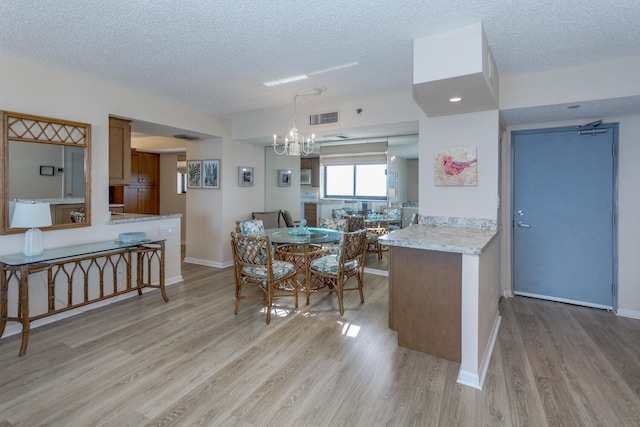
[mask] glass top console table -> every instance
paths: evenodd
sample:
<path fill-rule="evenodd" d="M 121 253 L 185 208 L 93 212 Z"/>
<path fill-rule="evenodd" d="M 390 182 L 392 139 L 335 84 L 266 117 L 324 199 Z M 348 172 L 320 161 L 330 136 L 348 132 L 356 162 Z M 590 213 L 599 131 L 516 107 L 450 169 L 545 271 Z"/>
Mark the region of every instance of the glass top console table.
<path fill-rule="evenodd" d="M 98 242 L 45 250 L 42 254 L 29 257 L 22 254 L 0 255 L 0 337 L 3 334 L 7 321 L 16 321 L 22 324 L 22 342 L 19 355 L 25 355 L 29 338 L 30 322 L 36 320 L 136 290 L 141 294 L 143 288 L 159 288 L 163 299 L 168 302 L 164 284 L 165 252 L 165 239 L 150 238 L 144 240 L 124 243 L 116 240 Z M 46 276 L 47 290 L 47 311 L 31 316 L 29 309 L 29 276 L 39 272 Z M 8 294 L 9 286 L 15 283 L 18 287 L 17 315 L 8 316 Z M 132 282 L 132 271 L 134 258 L 136 267 L 135 284 Z"/>

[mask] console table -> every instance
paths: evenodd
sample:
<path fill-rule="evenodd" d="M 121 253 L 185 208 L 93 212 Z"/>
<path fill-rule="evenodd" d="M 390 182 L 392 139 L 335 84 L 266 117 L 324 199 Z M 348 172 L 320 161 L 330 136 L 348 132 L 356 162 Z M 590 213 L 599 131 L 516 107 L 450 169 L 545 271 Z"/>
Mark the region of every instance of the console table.
<path fill-rule="evenodd" d="M 4 331 L 7 321 L 16 321 L 22 324 L 22 340 L 19 356 L 25 355 L 29 338 L 30 322 L 39 319 L 137 290 L 140 295 L 143 288 L 159 288 L 164 301 L 168 302 L 164 284 L 165 252 L 165 239 L 152 238 L 142 241 L 126 243 L 115 240 L 45 250 L 42 254 L 30 257 L 20 254 L 0 256 L 0 338 Z M 29 312 L 29 275 L 41 272 L 46 275 L 48 306 L 46 312 L 31 316 Z M 8 317 L 8 290 L 11 283 L 18 285 L 18 305 L 16 317 Z M 151 283 L 152 267 L 155 263 L 159 267 L 159 280 L 157 286 Z M 135 284 L 132 283 L 132 259 L 135 253 L 136 259 L 136 271 Z"/>

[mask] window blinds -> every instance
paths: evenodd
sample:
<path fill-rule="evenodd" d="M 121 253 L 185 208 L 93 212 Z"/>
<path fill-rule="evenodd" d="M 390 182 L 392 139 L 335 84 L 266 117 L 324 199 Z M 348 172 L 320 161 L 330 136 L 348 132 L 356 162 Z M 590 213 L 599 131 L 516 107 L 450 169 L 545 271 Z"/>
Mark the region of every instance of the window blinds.
<path fill-rule="evenodd" d="M 321 162 L 323 166 L 332 165 L 355 165 L 378 164 L 387 164 L 387 141 L 381 142 L 361 143 L 340 145 L 322 146 L 320 152 Z"/>

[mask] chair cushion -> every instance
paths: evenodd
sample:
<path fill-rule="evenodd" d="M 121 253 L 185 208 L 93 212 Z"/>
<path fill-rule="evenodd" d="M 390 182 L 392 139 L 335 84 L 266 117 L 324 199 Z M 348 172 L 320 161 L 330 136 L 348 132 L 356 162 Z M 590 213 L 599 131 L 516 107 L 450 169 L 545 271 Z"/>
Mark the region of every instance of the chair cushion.
<path fill-rule="evenodd" d="M 273 270 L 274 280 L 278 280 L 294 272 L 296 267 L 291 263 L 284 261 L 275 260 L 272 262 Z M 267 268 L 263 267 L 245 266 L 243 269 L 243 273 L 250 274 L 257 276 L 266 278 L 267 274 Z"/>
<path fill-rule="evenodd" d="M 240 229 L 242 234 L 251 235 L 259 235 L 264 234 L 265 227 L 263 221 L 259 219 L 255 220 L 248 220 L 240 222 Z"/>
<path fill-rule="evenodd" d="M 327 255 L 338 255 L 340 251 L 340 245 L 336 244 L 327 244 L 322 247 Z"/>
<path fill-rule="evenodd" d="M 339 263 L 339 259 L 337 255 L 328 255 L 312 261 L 310 264 L 310 269 L 326 274 L 331 274 L 336 275 L 338 272 Z M 347 270 L 355 267 L 357 263 L 356 261 L 350 261 L 345 264 L 345 270 Z"/>

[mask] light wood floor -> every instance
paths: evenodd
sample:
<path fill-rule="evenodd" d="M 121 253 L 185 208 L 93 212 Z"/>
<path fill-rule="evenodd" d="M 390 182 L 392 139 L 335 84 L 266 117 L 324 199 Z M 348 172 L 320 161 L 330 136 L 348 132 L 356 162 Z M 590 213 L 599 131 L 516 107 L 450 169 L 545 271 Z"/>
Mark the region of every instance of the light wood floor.
<path fill-rule="evenodd" d="M 234 304 L 232 271 L 185 264 L 182 272 L 186 282 L 168 287 L 170 302 L 165 304 L 156 291 L 33 330 L 27 355 L 18 358 L 19 336 L 0 339 L 0 426 L 140 426 L 144 425 L 211 426 L 472 426 L 496 425 L 511 426 L 640 426 L 640 322 L 596 310 L 518 297 L 502 300 L 500 308 L 503 319 L 483 391 L 456 384 L 459 365 L 396 346 L 396 334 L 387 328 L 387 277 L 366 275 L 365 303 L 361 305 L 355 291 L 345 297 L 345 316 L 339 316 L 335 295 L 314 295 L 311 304 L 295 312 L 290 301 L 282 300 L 267 327 L 259 301 L 243 301 L 238 316 L 233 315 Z"/>

